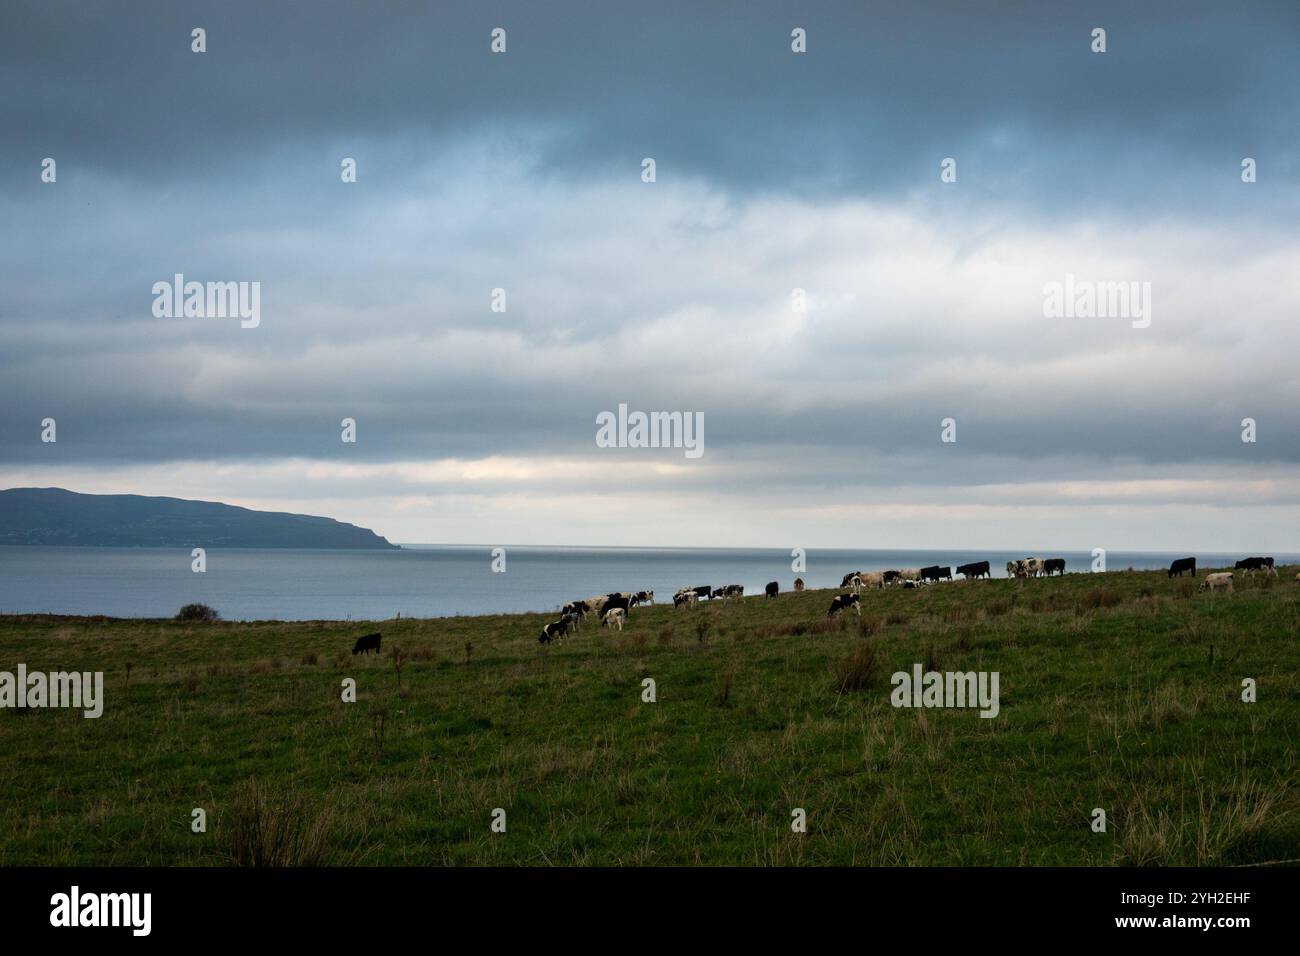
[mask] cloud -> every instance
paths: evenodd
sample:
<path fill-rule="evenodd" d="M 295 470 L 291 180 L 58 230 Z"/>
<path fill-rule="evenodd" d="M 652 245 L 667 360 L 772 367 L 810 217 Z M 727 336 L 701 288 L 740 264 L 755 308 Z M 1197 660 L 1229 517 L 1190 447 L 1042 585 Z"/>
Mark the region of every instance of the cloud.
<path fill-rule="evenodd" d="M 824 4 L 796 13 L 811 42 L 803 59 L 788 52 L 793 13 L 783 4 L 666 5 L 628 16 L 588 4 L 390 4 L 381 17 L 350 4 L 154 6 L 129 23 L 106 7 L 18 4 L 0 67 L 0 104 L 11 136 L 0 147 L 0 214 L 11 227 L 0 239 L 0 477 L 19 483 L 196 495 L 368 514 L 397 540 L 518 527 L 515 538 L 627 542 L 796 535 L 799 520 L 838 538 L 834 510 L 850 506 L 870 530 L 917 512 L 915 533 L 936 535 L 954 515 L 994 535 L 1046 523 L 1079 528 L 1083 510 L 1151 508 L 1137 523 L 1155 535 L 1160 507 L 1290 509 L 1290 490 L 1269 477 L 1300 459 L 1297 396 L 1297 104 L 1289 94 L 1291 5 L 1096 5 L 1084 16 L 1035 4 L 995 10 L 943 3 L 921 20 L 910 5 Z M 618 405 L 705 414 L 705 458 L 594 448 L 595 415 Z M 191 279 L 261 281 L 263 324 L 152 318 L 150 286 L 179 272 Z M 1044 318 L 1043 287 L 1066 277 L 1151 283 L 1153 320 Z M 511 36 L 506 57 L 487 54 L 487 30 L 504 23 Z M 1088 31 L 1105 24 L 1111 52 L 1088 54 Z M 59 157 L 59 184 L 38 183 L 42 156 Z M 189 29 L 209 28 L 209 54 L 189 53 Z M 1243 155 L 1260 159 L 1260 182 L 1239 182 Z M 958 184 L 938 182 L 939 159 L 958 158 Z M 339 182 L 341 157 L 358 158 L 359 183 Z M 358 444 L 339 442 L 341 418 L 358 419 Z M 57 445 L 38 441 L 43 417 L 59 420 Z M 640 159 L 657 157 L 659 182 L 640 182 Z M 489 311 L 491 289 L 507 289 L 508 312 Z M 957 444 L 938 441 L 945 417 L 957 419 Z M 1258 443 L 1239 440 L 1244 417 L 1258 420 Z M 806 290 L 808 312 L 791 311 L 792 290 Z M 417 517 L 435 501 L 439 523 Z"/>

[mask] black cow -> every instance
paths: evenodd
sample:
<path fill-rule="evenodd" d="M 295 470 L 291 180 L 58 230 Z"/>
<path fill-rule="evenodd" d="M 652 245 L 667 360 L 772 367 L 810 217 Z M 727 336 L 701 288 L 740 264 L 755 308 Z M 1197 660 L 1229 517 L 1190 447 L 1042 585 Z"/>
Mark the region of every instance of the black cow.
<path fill-rule="evenodd" d="M 985 561 L 975 562 L 963 565 L 957 567 L 957 573 L 961 574 L 967 579 L 982 577 L 991 577 L 990 564 L 987 560 Z"/>
<path fill-rule="evenodd" d="M 630 619 L 630 609 L 633 605 L 633 598 L 629 595 L 623 593 L 615 592 L 608 595 L 606 602 L 601 610 L 602 618 L 611 610 L 618 608 L 624 609 L 625 615 Z"/>
<path fill-rule="evenodd" d="M 1235 569 L 1253 571 L 1258 570 L 1264 567 L 1273 567 L 1274 561 L 1272 557 L 1250 557 L 1236 562 Z"/>
<path fill-rule="evenodd" d="M 1045 572 L 1049 577 L 1054 571 L 1059 576 L 1063 576 L 1065 572 L 1066 559 L 1056 558 L 1049 558 L 1044 561 Z"/>
<path fill-rule="evenodd" d="M 539 643 L 543 644 L 547 644 L 551 643 L 553 639 L 562 638 L 568 633 L 568 622 L 562 619 L 561 620 L 545 624 L 539 639 Z"/>
<path fill-rule="evenodd" d="M 713 593 L 713 591 L 711 587 L 707 585 L 693 588 L 698 598 L 703 599 L 709 599 Z"/>
<path fill-rule="evenodd" d="M 380 653 L 381 633 L 372 633 L 358 638 L 352 651 L 353 656 L 362 653 L 368 654 L 373 649 L 376 653 Z"/>
<path fill-rule="evenodd" d="M 950 570 L 937 566 L 930 566 L 921 569 L 921 579 L 924 581 L 938 581 L 945 570 L 949 570 L 949 578 L 950 576 Z"/>
<path fill-rule="evenodd" d="M 896 579 L 900 577 L 901 573 L 899 570 L 894 569 L 892 570 L 886 570 L 882 572 L 883 578 L 883 583 L 887 585 L 891 583 Z"/>
<path fill-rule="evenodd" d="M 779 582 L 774 581 L 768 583 L 765 587 L 765 594 L 766 598 L 776 598 L 779 593 Z"/>
<path fill-rule="evenodd" d="M 855 571 L 854 572 L 850 572 L 844 576 L 840 586 L 844 588 L 849 586 L 853 578 L 858 575 L 859 572 Z"/>
<path fill-rule="evenodd" d="M 834 597 L 827 616 L 829 618 L 849 607 L 853 607 L 860 615 L 860 596 L 857 594 L 842 594 Z"/>
<path fill-rule="evenodd" d="M 1172 563 L 1167 572 L 1167 577 L 1171 578 L 1177 576 L 1181 577 L 1184 572 L 1190 571 L 1192 576 L 1196 578 L 1196 560 L 1194 556 L 1181 559 L 1177 559 Z"/>

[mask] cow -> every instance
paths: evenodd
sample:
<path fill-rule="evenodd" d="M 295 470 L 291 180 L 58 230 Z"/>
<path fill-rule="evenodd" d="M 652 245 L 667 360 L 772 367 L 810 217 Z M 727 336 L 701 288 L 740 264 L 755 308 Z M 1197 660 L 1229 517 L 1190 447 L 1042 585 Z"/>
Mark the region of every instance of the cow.
<path fill-rule="evenodd" d="M 707 585 L 703 586 L 697 586 L 692 589 L 700 599 L 710 599 L 713 593 L 711 587 Z"/>
<path fill-rule="evenodd" d="M 827 615 L 828 618 L 832 617 L 849 607 L 854 608 L 860 616 L 861 612 L 860 607 L 860 597 L 856 594 L 841 594 L 834 597 Z"/>
<path fill-rule="evenodd" d="M 642 590 L 632 595 L 632 606 L 644 605 L 648 604 L 652 606 L 655 602 L 654 590 L 646 591 Z"/>
<path fill-rule="evenodd" d="M 608 600 L 608 595 L 599 595 L 586 599 L 584 603 L 587 608 L 587 613 L 601 614 Z"/>
<path fill-rule="evenodd" d="M 770 599 L 778 597 L 779 591 L 779 582 L 774 581 L 768 583 L 765 587 L 765 597 Z"/>
<path fill-rule="evenodd" d="M 355 643 L 352 652 L 354 656 L 358 654 L 367 654 L 372 650 L 380 654 L 381 633 L 374 633 L 359 637 Z"/>
<path fill-rule="evenodd" d="M 688 589 L 677 593 L 674 597 L 674 607 L 680 607 L 684 605 L 692 608 L 698 606 L 699 596 L 693 589 Z"/>
<path fill-rule="evenodd" d="M 882 572 L 883 581 L 885 585 L 890 585 L 899 577 L 901 572 L 896 569 L 890 569 Z"/>
<path fill-rule="evenodd" d="M 924 581 L 938 581 L 944 579 L 951 580 L 952 576 L 951 567 L 941 566 L 932 566 L 921 569 L 921 579 Z"/>
<path fill-rule="evenodd" d="M 1053 558 L 1044 560 L 1044 572 L 1048 577 L 1054 572 L 1059 576 L 1063 576 L 1065 572 L 1066 560 L 1061 558 Z"/>
<path fill-rule="evenodd" d="M 793 586 L 793 590 L 797 592 L 801 592 L 805 590 L 805 581 L 801 578 L 796 578 Z"/>
<path fill-rule="evenodd" d="M 903 569 L 897 572 L 897 576 L 895 580 L 901 583 L 909 580 L 918 582 L 922 580 L 922 574 L 920 568 Z"/>
<path fill-rule="evenodd" d="M 991 577 L 990 569 L 990 565 L 988 561 L 981 561 L 958 566 L 956 571 L 967 579 L 983 577 Z"/>
<path fill-rule="evenodd" d="M 1042 558 L 1033 557 L 1024 559 L 1023 566 L 1024 573 L 1026 577 L 1037 577 L 1045 574 L 1045 563 Z"/>
<path fill-rule="evenodd" d="M 1011 578 L 1020 577 L 1019 572 L 1020 562 L 1016 560 L 1007 561 L 1006 567 L 1007 577 Z"/>
<path fill-rule="evenodd" d="M 1271 567 L 1273 563 L 1273 559 L 1264 557 L 1250 557 L 1236 562 L 1235 566 L 1235 570 L 1255 571 L 1265 567 Z"/>
<path fill-rule="evenodd" d="M 632 596 L 627 592 L 614 592 L 606 596 L 606 600 L 601 609 L 602 615 L 616 609 L 624 611 L 624 618 L 630 617 L 630 610 L 632 606 Z"/>
<path fill-rule="evenodd" d="M 555 640 L 562 640 L 568 632 L 568 624 L 565 618 L 557 621 L 545 624 L 539 637 L 539 643 L 544 644 L 548 644 Z"/>
<path fill-rule="evenodd" d="M 860 574 L 860 572 L 854 571 L 846 573 L 842 579 L 840 587 L 843 588 L 848 587 L 854 577 Z"/>
<path fill-rule="evenodd" d="M 743 585 L 733 584 L 714 589 L 712 593 L 712 598 L 718 598 L 729 599 L 733 597 L 743 597 L 744 593 Z"/>
<path fill-rule="evenodd" d="M 586 614 L 590 612 L 585 600 L 566 603 L 561 610 L 562 618 L 570 621 L 570 629 L 580 629 Z"/>
<path fill-rule="evenodd" d="M 1195 557 L 1188 557 L 1174 560 L 1167 571 L 1167 577 L 1182 576 L 1184 572 L 1190 572 L 1193 577 L 1196 577 L 1196 561 Z"/>
<path fill-rule="evenodd" d="M 901 586 L 905 589 L 918 589 L 923 587 L 923 583 L 919 580 L 911 579 L 904 579 Z"/>
<path fill-rule="evenodd" d="M 1199 589 L 1201 591 L 1209 590 L 1212 592 L 1222 589 L 1231 592 L 1234 590 L 1232 572 L 1220 572 L 1216 573 L 1208 574 L 1202 583 Z"/>
<path fill-rule="evenodd" d="M 882 572 L 859 572 L 854 577 L 851 583 L 854 593 L 858 593 L 862 588 L 876 589 L 880 589 L 884 587 L 884 577 Z"/>
<path fill-rule="evenodd" d="M 627 613 L 625 609 L 621 607 L 616 607 L 605 611 L 602 616 L 603 623 L 606 627 L 615 628 L 621 632 L 627 619 Z"/>

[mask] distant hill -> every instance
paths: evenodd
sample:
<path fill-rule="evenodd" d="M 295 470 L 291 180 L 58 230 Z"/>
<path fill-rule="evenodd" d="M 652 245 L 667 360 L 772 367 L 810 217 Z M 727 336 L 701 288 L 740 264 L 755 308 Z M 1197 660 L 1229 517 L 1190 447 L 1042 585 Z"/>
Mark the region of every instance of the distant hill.
<path fill-rule="evenodd" d="M 257 511 L 221 503 L 162 497 L 81 494 L 58 488 L 17 488 L 0 491 L 0 545 L 43 545 L 147 547 L 370 549 L 392 549 L 398 547 L 370 530 L 324 517 Z"/>

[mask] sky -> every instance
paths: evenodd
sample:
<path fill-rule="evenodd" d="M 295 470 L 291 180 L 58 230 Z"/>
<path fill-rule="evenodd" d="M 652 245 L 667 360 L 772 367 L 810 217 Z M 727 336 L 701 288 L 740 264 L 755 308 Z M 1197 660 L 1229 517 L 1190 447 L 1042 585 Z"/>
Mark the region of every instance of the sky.
<path fill-rule="evenodd" d="M 8 2 L 0 19 L 0 485 L 175 496 L 338 517 L 400 542 L 673 546 L 1297 551 L 1300 526 L 1300 5 L 1293 3 L 656 2 Z M 181 273 L 188 282 L 259 282 L 260 320 L 155 315 L 153 285 Z M 600 446 L 597 420 L 620 407 L 703 417 L 704 450 Z M 1045 315 L 1046 288 L 1122 281 L 1150 291 L 1146 315 Z M 343 418 L 356 420 L 356 442 L 341 441 Z M 493 29 L 505 30 L 505 53 L 491 51 Z M 206 30 L 206 52 L 193 52 L 193 29 Z M 356 182 L 343 182 L 343 159 L 356 160 Z"/>

